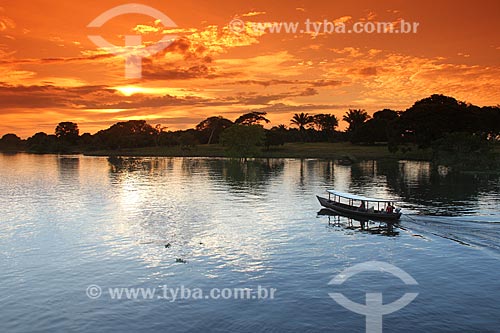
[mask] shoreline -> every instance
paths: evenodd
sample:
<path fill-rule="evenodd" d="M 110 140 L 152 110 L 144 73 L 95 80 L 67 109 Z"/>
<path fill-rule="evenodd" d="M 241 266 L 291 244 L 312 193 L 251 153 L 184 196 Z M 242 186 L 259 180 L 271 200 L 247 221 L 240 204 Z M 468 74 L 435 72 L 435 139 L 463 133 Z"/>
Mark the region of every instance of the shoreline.
<path fill-rule="evenodd" d="M 348 165 L 367 160 L 394 161 L 402 160 L 428 162 L 432 163 L 432 152 L 429 148 L 425 150 L 415 148 L 404 153 L 400 151 L 393 153 L 389 151 L 386 145 L 356 145 L 346 142 L 327 143 L 323 142 L 313 143 L 286 143 L 282 146 L 275 146 L 268 150 L 263 149 L 259 155 L 240 159 L 308 159 L 335 160 L 344 165 Z M 39 155 L 80 155 L 92 157 L 177 157 L 200 158 L 232 158 L 226 155 L 225 148 L 219 144 L 204 144 L 191 147 L 171 146 L 165 146 L 121 149 L 113 150 L 87 150 L 83 147 L 75 147 L 73 151 L 63 152 L 38 152 L 19 150 L 0 150 L 0 154 L 12 154 L 23 153 Z M 483 169 L 479 170 L 457 170 L 458 172 L 468 174 L 477 174 L 500 175 L 500 170 Z M 500 154 L 500 145 L 495 148 L 495 154 Z M 451 166 L 450 170 L 455 168 Z"/>
<path fill-rule="evenodd" d="M 360 160 L 389 159 L 398 160 L 404 159 L 408 160 L 427 161 L 431 161 L 431 153 L 427 150 L 415 150 L 405 153 L 400 152 L 394 153 L 389 152 L 387 146 L 383 145 L 363 146 L 343 142 L 339 143 L 287 143 L 283 146 L 277 147 L 273 147 L 268 150 L 263 149 L 261 153 L 251 158 L 306 158 L 340 160 L 346 160 L 353 162 Z M 225 152 L 224 147 L 218 144 L 202 145 L 186 148 L 182 148 L 178 146 L 172 147 L 153 147 L 137 148 L 117 150 L 108 150 L 92 151 L 82 152 L 87 156 L 111 156 L 164 157 L 228 157 Z"/>

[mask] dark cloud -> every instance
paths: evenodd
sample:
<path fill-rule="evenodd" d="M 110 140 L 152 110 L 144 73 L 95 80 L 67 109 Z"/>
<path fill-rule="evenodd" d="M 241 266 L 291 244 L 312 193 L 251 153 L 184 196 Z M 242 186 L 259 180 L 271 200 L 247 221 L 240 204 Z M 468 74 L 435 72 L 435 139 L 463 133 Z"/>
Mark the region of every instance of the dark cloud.
<path fill-rule="evenodd" d="M 337 80 L 316 80 L 314 81 L 309 81 L 310 84 L 315 87 L 320 87 L 335 86 L 333 87 L 339 86 L 345 83 L 345 82 Z"/>
<path fill-rule="evenodd" d="M 30 86 L 24 86 L 20 85 L 16 86 L 0 84 L 0 107 L 5 108 L 54 108 L 71 107 L 86 103 L 85 97 L 97 92 L 101 95 L 114 95 L 115 93 L 103 86 L 62 87 L 57 87 L 52 85 L 38 86 L 40 85 Z"/>
<path fill-rule="evenodd" d="M 205 63 L 209 63 L 212 62 L 212 58 L 209 53 L 209 50 L 204 46 L 200 44 L 194 44 L 187 38 L 184 37 L 175 39 L 169 46 L 157 53 L 147 58 L 157 59 L 161 59 L 165 58 L 165 55 L 169 53 L 175 53 L 183 55 L 184 60 L 199 60 Z"/>
<path fill-rule="evenodd" d="M 63 57 L 55 58 L 28 59 L 4 60 L 0 60 L 0 64 L 5 65 L 5 64 L 10 65 L 37 64 L 45 64 L 60 63 L 81 62 L 85 62 L 93 60 L 107 59 L 116 56 L 112 54 L 102 53 L 104 54 L 97 54 L 88 56 L 61 58 Z"/>
<path fill-rule="evenodd" d="M 206 47 L 202 45 L 193 45 L 187 38 L 181 38 L 174 40 L 168 47 L 154 55 L 142 59 L 142 75 L 144 79 L 155 80 L 184 80 L 200 78 L 215 78 L 220 76 L 213 67 L 210 66 L 213 60 Z M 183 61 L 173 63 L 164 61 L 168 58 L 169 52 L 183 55 Z M 224 76 L 228 76 L 226 73 Z"/>
<path fill-rule="evenodd" d="M 87 103 L 84 108 L 97 109 L 131 109 L 136 110 L 142 108 L 153 108 L 174 106 L 197 105 L 201 105 L 204 103 L 208 102 L 208 100 L 193 96 L 179 97 L 168 95 L 154 97 L 150 97 L 143 95 L 136 94 L 128 97 L 122 97 L 123 101 L 109 103 L 103 102 Z"/>
<path fill-rule="evenodd" d="M 231 104 L 256 105 L 265 105 L 271 102 L 281 100 L 287 98 L 293 97 L 312 96 L 318 94 L 316 90 L 312 88 L 306 88 L 305 90 L 296 92 L 286 92 L 274 94 L 268 94 L 246 93 L 238 94 L 237 96 L 224 98 L 219 100 L 219 102 L 226 102 Z"/>
<path fill-rule="evenodd" d="M 329 110 L 348 109 L 354 107 L 351 105 L 327 104 L 316 105 L 314 104 L 290 105 L 282 103 L 277 103 L 260 108 L 245 110 L 240 110 L 234 113 L 245 113 L 255 111 L 260 111 L 267 112 L 271 114 L 275 114 L 297 112 L 312 112 L 316 110 Z"/>
<path fill-rule="evenodd" d="M 200 102 L 197 98 L 193 97 L 179 98 L 168 95 L 154 97 L 138 94 L 130 96 L 123 96 L 115 90 L 105 86 L 58 87 L 50 85 L 42 86 L 20 86 L 0 85 L 0 107 L 7 109 L 51 108 L 94 109 L 128 109 L 144 107 L 153 107 L 173 105 L 184 105 Z"/>
<path fill-rule="evenodd" d="M 173 66 L 169 68 L 165 66 L 161 67 L 162 66 L 149 65 L 143 66 L 143 70 L 142 74 L 143 78 L 153 80 L 183 80 L 201 78 L 213 78 L 217 77 L 214 71 L 207 66 L 202 64 L 189 67 L 173 67 Z"/>
<path fill-rule="evenodd" d="M 295 96 L 310 96 L 317 95 L 318 93 L 318 91 L 316 89 L 309 87 L 302 92 Z"/>
<path fill-rule="evenodd" d="M 271 94 L 260 94 L 256 92 L 249 92 L 209 99 L 190 95 L 178 97 L 167 94 L 159 96 L 155 95 L 136 94 L 126 97 L 114 89 L 104 86 L 57 87 L 52 85 L 18 86 L 0 84 L 0 113 L 13 112 L 30 113 L 32 109 L 70 109 L 74 110 L 97 109 L 120 109 L 129 110 L 136 112 L 140 109 L 174 107 L 179 106 L 220 106 L 243 105 L 268 105 L 288 98 L 312 96 L 318 94 L 316 89 L 309 87 L 303 90 L 295 90 Z"/>
<path fill-rule="evenodd" d="M 368 67 L 361 69 L 359 72 L 359 74 L 367 76 L 372 76 L 377 75 L 377 67 Z"/>
<path fill-rule="evenodd" d="M 236 81 L 235 84 L 260 85 L 266 87 L 276 85 L 309 85 L 313 87 L 339 86 L 345 83 L 345 82 L 337 80 L 290 80 L 275 79 L 271 80 L 244 80 Z"/>
<path fill-rule="evenodd" d="M 245 80 L 235 81 L 234 84 L 251 85 L 260 85 L 266 87 L 274 85 L 283 84 L 299 84 L 298 80 L 277 80 L 272 79 L 274 80 Z"/>

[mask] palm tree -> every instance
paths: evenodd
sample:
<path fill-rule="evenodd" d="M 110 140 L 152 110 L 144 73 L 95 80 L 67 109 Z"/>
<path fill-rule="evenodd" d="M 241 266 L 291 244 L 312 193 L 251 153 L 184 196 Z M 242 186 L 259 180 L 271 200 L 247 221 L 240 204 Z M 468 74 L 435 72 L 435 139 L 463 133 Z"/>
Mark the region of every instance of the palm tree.
<path fill-rule="evenodd" d="M 299 114 L 294 114 L 294 115 L 291 120 L 291 124 L 298 126 L 301 132 L 305 130 L 305 126 L 313 122 L 313 117 L 311 116 L 307 113 L 301 113 Z"/>
<path fill-rule="evenodd" d="M 346 121 L 349 125 L 349 126 L 346 132 L 351 133 L 358 128 L 369 119 L 370 119 L 370 117 L 366 111 L 362 109 L 349 109 L 349 110 L 343 117 L 343 121 Z"/>

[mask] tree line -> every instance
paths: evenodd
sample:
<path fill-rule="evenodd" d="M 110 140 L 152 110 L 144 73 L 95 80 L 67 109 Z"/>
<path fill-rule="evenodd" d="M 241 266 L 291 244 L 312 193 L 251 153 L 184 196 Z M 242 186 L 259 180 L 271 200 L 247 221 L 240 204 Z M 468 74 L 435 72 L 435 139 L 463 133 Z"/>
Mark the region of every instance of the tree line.
<path fill-rule="evenodd" d="M 271 123 L 264 112 L 255 111 L 243 114 L 234 121 L 221 116 L 212 116 L 205 119 L 191 129 L 170 131 L 160 124 L 153 126 L 142 120 L 133 120 L 117 123 L 94 134 L 84 133 L 80 135 L 77 122 L 62 122 L 57 125 L 53 134 L 38 132 L 24 141 L 14 133 L 5 134 L 0 140 L 0 149 L 4 151 L 25 151 L 41 153 L 63 153 L 79 151 L 114 150 L 133 148 L 164 146 L 180 146 L 187 149 L 199 144 L 223 144 L 230 155 L 255 156 L 260 149 L 270 149 L 288 142 L 330 142 L 349 141 L 355 144 L 387 144 L 391 151 L 410 149 L 414 147 L 427 148 L 443 143 L 451 134 L 457 140 L 457 136 L 472 136 L 481 142 L 496 142 L 500 136 L 500 106 L 480 107 L 457 100 L 451 97 L 436 94 L 418 101 L 405 111 L 385 109 L 376 112 L 371 116 L 363 109 L 349 109 L 341 119 L 349 124 L 345 131 L 338 131 L 339 120 L 335 115 L 324 113 L 319 114 L 299 113 L 293 115 L 288 125 L 282 124 L 266 129 L 262 125 Z"/>

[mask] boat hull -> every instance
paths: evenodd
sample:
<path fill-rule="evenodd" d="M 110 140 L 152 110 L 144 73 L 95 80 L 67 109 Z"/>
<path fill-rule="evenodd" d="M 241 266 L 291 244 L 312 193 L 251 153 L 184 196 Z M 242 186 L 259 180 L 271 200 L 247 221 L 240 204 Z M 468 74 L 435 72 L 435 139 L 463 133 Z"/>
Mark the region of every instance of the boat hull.
<path fill-rule="evenodd" d="M 331 209 L 340 213 L 355 216 L 370 218 L 378 220 L 391 220 L 395 221 L 400 219 L 401 215 L 401 212 L 395 213 L 377 212 L 373 212 L 366 210 L 359 210 L 359 208 L 345 204 L 336 202 L 322 197 L 317 196 L 320 203 L 323 207 Z"/>

